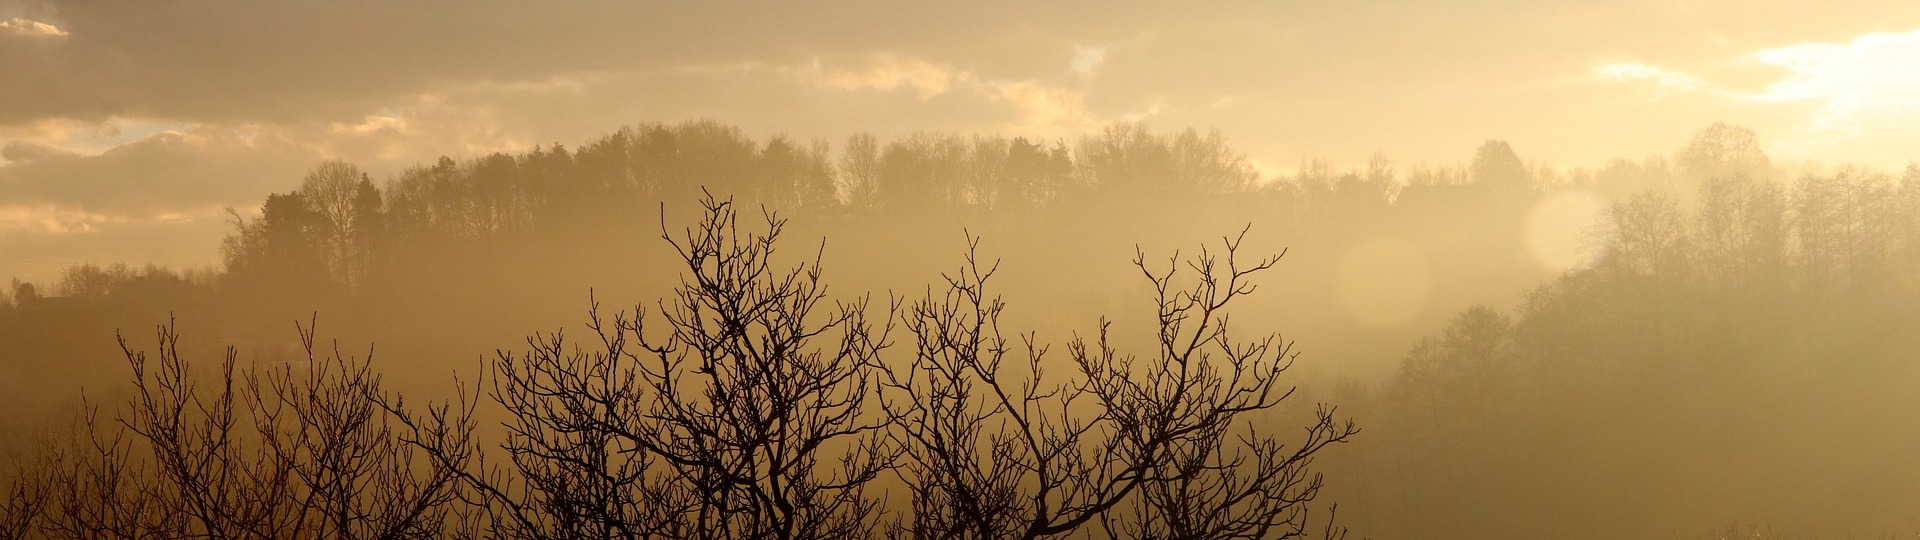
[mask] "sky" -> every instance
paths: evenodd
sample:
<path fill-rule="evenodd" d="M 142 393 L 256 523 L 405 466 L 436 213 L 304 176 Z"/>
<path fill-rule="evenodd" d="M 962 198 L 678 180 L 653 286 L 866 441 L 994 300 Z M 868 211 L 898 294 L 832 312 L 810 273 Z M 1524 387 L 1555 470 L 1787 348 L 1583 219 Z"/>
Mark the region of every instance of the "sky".
<path fill-rule="evenodd" d="M 191 266 L 215 264 L 230 208 L 251 213 L 267 193 L 294 189 L 304 171 L 325 159 L 344 159 L 382 176 L 445 154 L 458 158 L 558 143 L 571 147 L 635 122 L 713 119 L 758 136 L 780 134 L 835 142 L 860 130 L 884 137 L 938 130 L 1072 140 L 1116 121 L 1141 121 L 1158 130 L 1217 128 L 1265 172 L 1281 175 L 1310 158 L 1357 166 L 1378 152 L 1400 163 L 1462 163 L 1486 139 L 1508 140 L 1526 161 L 1569 167 L 1669 154 L 1700 129 L 1719 121 L 1752 128 L 1777 162 L 1855 162 L 1893 170 L 1920 155 L 1920 1 L 1778 1 L 1267 1 L 1140 4 L 1117 2 L 628 2 L 180 2 L 0 0 L 0 275 L 44 279 L 64 265 L 85 262 Z"/>

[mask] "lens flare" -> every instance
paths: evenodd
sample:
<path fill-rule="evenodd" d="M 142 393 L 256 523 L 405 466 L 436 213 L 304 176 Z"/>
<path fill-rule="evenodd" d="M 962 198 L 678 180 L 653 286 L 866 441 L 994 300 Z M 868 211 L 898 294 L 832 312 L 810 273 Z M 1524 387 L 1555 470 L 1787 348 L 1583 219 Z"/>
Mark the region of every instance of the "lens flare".
<path fill-rule="evenodd" d="M 1576 268 L 1586 263 L 1592 255 L 1592 250 L 1588 249 L 1588 240 L 1605 207 L 1605 201 L 1593 193 L 1582 190 L 1571 190 L 1558 193 L 1535 204 L 1528 214 L 1525 225 L 1526 246 L 1529 252 L 1542 267 L 1556 273 Z"/>

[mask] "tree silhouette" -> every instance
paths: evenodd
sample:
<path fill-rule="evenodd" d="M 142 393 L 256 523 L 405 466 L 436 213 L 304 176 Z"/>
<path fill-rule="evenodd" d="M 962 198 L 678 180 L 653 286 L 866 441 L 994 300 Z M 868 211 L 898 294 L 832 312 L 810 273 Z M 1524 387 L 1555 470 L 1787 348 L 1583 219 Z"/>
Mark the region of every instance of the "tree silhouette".
<path fill-rule="evenodd" d="M 1469 167 L 1470 180 L 1477 184 L 1489 186 L 1501 191 L 1513 191 L 1526 189 L 1530 180 L 1528 170 L 1508 143 L 1500 140 L 1488 140 L 1476 150 Z"/>
<path fill-rule="evenodd" d="M 880 164 L 880 148 L 872 134 L 860 133 L 849 137 L 842 151 L 838 166 L 839 179 L 838 184 L 839 191 L 850 206 L 857 208 L 873 208 L 879 206 L 879 192 L 881 179 Z"/>
<path fill-rule="evenodd" d="M 1716 122 L 1698 133 L 1675 156 L 1683 174 L 1696 183 L 1719 178 L 1745 178 L 1759 180 L 1768 179 L 1771 160 L 1760 147 L 1757 136 L 1751 129 Z"/>
<path fill-rule="evenodd" d="M 1091 531 L 1097 523 L 1108 535 L 1160 538 L 1288 538 L 1309 534 L 1308 509 L 1322 482 L 1310 467 L 1316 454 L 1358 432 L 1322 407 L 1302 440 L 1289 444 L 1253 428 L 1252 416 L 1272 411 L 1293 392 L 1281 379 L 1296 357 L 1276 335 L 1245 342 L 1226 330 L 1228 304 L 1255 290 L 1249 279 L 1279 260 L 1241 261 L 1239 237 L 1183 262 L 1192 273 L 1135 262 L 1157 292 L 1159 349 L 1141 364 L 1115 350 L 1103 321 L 1098 338 L 1073 341 L 1066 353 L 1078 372 L 1059 384 L 1044 376 L 1045 349 L 1029 337 L 1014 366 L 997 321 L 1003 305 L 984 289 L 993 271 L 979 263 L 970 244 L 966 267 L 909 309 L 903 321 L 916 342 L 910 361 L 884 361 L 894 319 L 870 320 L 867 299 L 827 306 L 819 260 L 782 270 L 772 261 L 784 221 L 769 213 L 762 227 L 743 228 L 733 202 L 709 196 L 697 225 L 667 239 L 685 269 L 682 285 L 657 308 L 657 324 L 644 307 L 603 319 L 596 304 L 589 314 L 590 344 L 574 346 L 559 333 L 530 337 L 526 353 L 501 353 L 492 361 L 490 402 L 506 412 L 505 467 L 487 464 L 490 449 L 473 436 L 478 393 L 416 412 L 393 396 L 379 401 L 409 432 L 402 437 L 463 482 L 466 500 L 485 509 L 491 533 L 510 537 L 757 538 L 1037 538 Z M 887 526 L 877 488 L 890 469 L 909 493 L 904 516 Z"/>
<path fill-rule="evenodd" d="M 689 273 L 670 301 L 658 306 L 663 329 L 649 325 L 644 306 L 606 322 L 593 310 L 588 324 L 600 340 L 592 350 L 570 349 L 561 333 L 528 339 L 531 350 L 521 355 L 502 353 L 493 363 L 493 401 L 509 413 L 509 436 L 502 446 L 513 459 L 512 473 L 487 469 L 478 456 L 485 451 L 470 439 L 472 401 L 417 416 L 396 400 L 382 402 L 414 432 L 408 440 L 465 479 L 480 504 L 494 511 L 494 528 L 511 536 L 534 538 L 615 537 L 712 538 L 861 538 L 871 535 L 880 503 L 864 490 L 893 462 L 884 435 L 891 419 L 867 403 L 874 395 L 879 350 L 886 347 L 891 311 L 879 322 L 869 320 L 867 300 L 828 305 L 818 260 L 783 271 L 772 259 L 785 220 L 767 213 L 763 232 L 742 231 L 733 202 L 707 196 L 701 222 L 678 237 L 666 235 Z"/>
<path fill-rule="evenodd" d="M 1171 260 L 1165 269 L 1155 269 L 1141 254 L 1134 262 L 1156 292 L 1158 348 L 1142 362 L 1115 349 L 1104 320 L 1095 339 L 1075 339 L 1066 350 L 1079 375 L 1063 383 L 1049 382 L 1042 367 L 1048 350 L 1026 334 L 1019 349 L 1010 348 L 998 322 L 1005 305 L 986 290 L 997 265 L 981 265 L 972 241 L 965 263 L 940 294 L 930 293 L 910 308 L 907 327 L 917 338 L 914 363 L 888 370 L 887 386 L 903 397 L 888 406 L 903 422 L 897 433 L 906 449 L 900 471 L 914 496 L 912 511 L 895 533 L 916 538 L 1037 538 L 1065 534 L 1097 522 L 1107 536 L 1135 538 L 1293 538 L 1310 533 L 1307 510 L 1322 482 L 1309 468 L 1317 453 L 1358 433 L 1352 422 L 1336 422 L 1331 408 L 1320 408 L 1304 439 L 1291 446 L 1254 428 L 1248 418 L 1277 406 L 1293 392 L 1280 378 L 1296 358 L 1289 343 L 1272 336 L 1245 342 L 1227 330 L 1229 304 L 1255 290 L 1249 278 L 1278 262 L 1278 256 L 1249 263 L 1236 258 L 1243 236 L 1226 239 L 1220 252 L 1203 249 L 1197 257 Z"/>
<path fill-rule="evenodd" d="M 369 398 L 380 393 L 380 381 L 363 360 L 317 354 L 312 326 L 300 329 L 306 364 L 239 370 L 236 351 L 229 347 L 211 385 L 201 384 L 179 352 L 179 335 L 171 323 L 156 329 L 158 345 L 152 355 L 120 341 L 133 375 L 133 397 L 114 425 L 98 421 L 97 410 L 88 406 L 68 438 L 54 443 L 33 472 L 10 493 L 0 528 L 13 537 L 82 538 L 438 538 L 457 531 L 458 517 L 453 512 L 454 478 L 448 471 L 414 459 L 412 449 L 389 431 L 390 420 Z"/>
<path fill-rule="evenodd" d="M 1158 308 L 1158 348 L 1141 367 L 1112 347 L 1104 324 L 1096 342 L 1075 341 L 1068 353 L 1088 378 L 1087 391 L 1107 410 L 1118 436 L 1102 448 L 1119 456 L 1121 495 L 1128 484 L 1140 486 L 1132 514 L 1108 512 L 1101 521 L 1109 535 L 1139 538 L 1291 538 L 1309 535 L 1308 504 L 1318 493 L 1322 477 L 1309 469 L 1314 457 L 1328 445 L 1343 442 L 1359 431 L 1351 422 L 1337 422 L 1333 410 L 1322 406 L 1306 430 L 1307 436 L 1290 447 L 1252 428 L 1248 418 L 1279 405 L 1294 392 L 1280 377 L 1296 360 L 1291 343 L 1274 334 L 1248 341 L 1229 331 L 1228 306 L 1257 289 L 1249 278 L 1277 264 L 1280 255 L 1248 262 L 1238 258 L 1245 232 L 1223 240 L 1220 252 L 1203 247 L 1197 256 L 1184 260 L 1175 255 L 1158 271 L 1141 254 L 1133 261 L 1153 287 Z"/>

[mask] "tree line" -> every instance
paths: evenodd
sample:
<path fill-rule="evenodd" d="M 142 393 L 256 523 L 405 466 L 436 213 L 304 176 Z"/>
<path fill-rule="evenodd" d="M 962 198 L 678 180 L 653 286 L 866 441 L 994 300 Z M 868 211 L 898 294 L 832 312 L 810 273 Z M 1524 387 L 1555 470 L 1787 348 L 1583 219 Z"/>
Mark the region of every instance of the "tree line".
<path fill-rule="evenodd" d="M 1558 191 L 1588 190 L 1612 201 L 1594 232 L 1589 262 L 1532 289 L 1512 312 L 1483 307 L 1463 311 L 1411 348 L 1387 382 L 1312 389 L 1370 427 L 1366 442 L 1321 462 L 1347 519 L 1387 535 L 1432 537 L 1565 536 L 1773 507 L 1776 517 L 1816 508 L 1870 522 L 1912 496 L 1896 456 L 1913 448 L 1910 392 L 1920 314 L 1920 167 L 1892 175 L 1855 167 L 1794 172 L 1767 159 L 1751 130 L 1715 124 L 1673 154 L 1566 171 L 1523 161 L 1505 141 L 1487 141 L 1462 165 L 1406 166 L 1378 157 L 1355 169 L 1309 160 L 1293 174 L 1264 180 L 1216 134 L 1156 134 L 1137 124 L 1117 124 L 1074 145 L 928 133 L 886 142 L 854 135 L 834 154 L 826 144 L 750 138 L 717 123 L 629 127 L 572 151 L 559 147 L 416 167 L 380 182 L 345 162 L 318 165 L 295 191 L 269 196 L 257 218 L 237 215 L 220 273 L 81 265 L 43 288 L 17 282 L 0 317 L 0 348 L 37 354 L 66 349 L 62 318 L 125 329 L 173 310 L 264 327 L 238 336 L 285 334 L 282 312 L 331 313 L 363 304 L 362 316 L 438 303 L 415 292 L 445 281 L 449 290 L 505 295 L 521 274 L 460 278 L 519 265 L 576 267 L 631 250 L 659 223 L 662 200 L 698 197 L 703 185 L 737 198 L 725 208 L 766 204 L 833 238 L 879 228 L 947 230 L 965 216 L 1009 224 L 994 237 L 1056 227 L 1135 239 L 1179 223 L 1279 222 L 1292 246 L 1327 253 L 1376 235 L 1402 235 L 1425 247 L 1438 271 L 1515 276 L 1521 221 L 1533 204 Z M 1233 394 L 1229 383 L 1180 383 L 1169 352 L 1110 358 L 1093 333 L 1061 354 L 993 324 L 1002 306 L 983 290 L 994 266 L 970 264 L 924 298 L 887 309 L 862 304 L 837 326 L 760 329 L 767 335 L 840 335 L 857 319 L 915 349 L 913 365 L 860 366 L 793 402 L 850 407 L 897 423 L 884 449 L 856 425 L 801 460 L 812 473 L 851 474 L 824 486 L 758 479 L 836 502 L 813 523 L 861 523 L 865 532 L 1054 530 L 1058 526 L 1161 537 L 1194 530 L 1159 507 L 1281 492 L 1252 478 L 1311 478 L 1237 433 L 1195 431 L 1157 443 L 1156 458 L 1190 455 L 1185 466 L 1160 461 L 1118 500 L 1092 495 L 1126 482 L 1022 492 L 1088 466 L 1090 456 L 1127 456 L 1120 435 L 1174 424 L 1119 425 L 1169 396 Z M 585 342 L 544 335 L 492 361 L 459 401 L 418 409 L 378 399 L 380 424 L 417 476 L 446 471 L 435 526 L 561 536 L 548 519 L 585 527 L 591 512 L 624 513 L 592 526 L 691 530 L 656 509 L 749 508 L 768 487 L 673 461 L 694 451 L 767 457 L 758 447 L 689 445 L 690 430 L 739 432 L 716 419 L 765 418 L 766 410 L 654 409 L 668 390 L 702 398 L 789 390 L 691 359 L 660 365 L 662 356 L 753 351 L 677 330 L 696 316 L 653 309 L 593 321 Z M 58 470 L 103 475 L 73 464 L 146 451 L 147 439 L 121 433 L 121 439 L 75 439 Z M 1149 280 L 1162 305 L 1159 321 L 1190 329 L 1205 317 L 1166 308 L 1196 298 Z M 881 512 L 867 488 L 902 474 L 930 479 Z M 291 358 L 339 373 L 372 373 L 298 342 Z M 687 263 L 688 246 L 718 241 L 684 236 L 639 261 Z M 262 390 L 256 403 L 232 397 L 229 432 L 255 431 L 244 409 L 280 400 Z M 1170 487 L 1146 481 L 1181 470 L 1228 476 Z M 509 413 L 508 436 L 492 436 L 473 410 Z M 782 518 L 724 525 L 735 531 L 808 520 L 775 504 Z M 1202 453 L 1205 436 L 1246 445 L 1235 457 Z M 1816 463 L 1767 485 L 1752 469 Z M 234 368 L 235 397 L 271 379 Z M 1025 461 L 1073 447 L 1102 449 L 1038 466 Z M 596 440 L 624 451 L 569 456 L 578 440 Z M 963 506 L 1000 520 L 969 521 L 931 511 Z M 859 483 L 861 466 L 891 453 L 885 472 Z M 821 282 L 804 270 L 781 290 L 805 291 Z M 708 302 L 682 288 L 664 307 Z M 1024 385 L 1043 374 L 1078 393 Z M 674 427 L 620 425 L 606 417 L 644 418 Z M 815 352 L 871 357 L 844 343 Z M 188 399 L 180 418 L 214 417 Z M 1021 406 L 1068 414 L 1018 419 Z M 295 471 L 296 451 L 265 470 Z M 871 389 L 858 405 L 833 391 Z M 1320 429 L 1316 415 L 1275 413 Z M 1142 348 L 1160 338 L 1144 331 L 1128 344 Z M 880 523 L 832 517 L 888 515 Z M 75 350 L 100 340 L 71 336 Z M 800 360 L 785 368 L 823 373 Z M 992 469 L 996 459 L 1027 465 Z"/>
<path fill-rule="evenodd" d="M 986 213 L 1014 220 L 1023 215 L 1231 203 L 1259 215 L 1295 220 L 1332 219 L 1339 225 L 1389 221 L 1405 187 L 1479 188 L 1444 205 L 1522 207 L 1525 198 L 1567 189 L 1590 189 L 1618 199 L 1648 190 L 1684 195 L 1731 170 L 1755 179 L 1771 174 L 1749 131 L 1719 124 L 1704 131 L 1672 159 L 1616 160 L 1596 170 L 1562 170 L 1524 163 L 1506 142 L 1489 140 L 1464 165 L 1399 167 L 1379 154 L 1357 169 L 1341 169 L 1321 160 L 1304 161 L 1295 173 L 1266 179 L 1217 132 L 1156 133 L 1139 123 L 1117 123 L 1070 146 L 997 136 L 921 133 L 883 143 L 868 133 L 849 136 L 836 155 L 823 139 L 804 144 L 779 135 L 757 140 L 735 128 L 707 120 L 671 125 L 652 123 L 624 128 L 571 150 L 558 144 L 521 153 L 496 153 L 460 161 L 446 157 L 378 181 L 353 164 L 333 160 L 314 166 L 291 192 L 269 194 L 256 212 L 229 211 L 234 230 L 222 244 L 223 263 L 216 274 L 167 278 L 228 290 L 312 290 L 311 299 L 350 294 L 451 251 L 485 249 L 479 246 L 536 243 L 610 228 L 646 226 L 652 208 L 663 202 L 693 200 L 703 189 L 782 209 L 805 220 L 867 221 L 957 213 Z M 53 287 L 90 297 L 102 295 L 109 286 L 55 283 Z M 96 276 L 63 275 L 57 280 L 92 279 L 107 269 L 84 264 L 71 272 L 90 272 Z M 29 295 L 16 282 L 7 297 L 48 296 L 43 290 Z"/>
<path fill-rule="evenodd" d="M 1655 536 L 1685 530 L 1705 535 L 1699 516 L 1718 516 L 1720 528 L 1747 526 L 1789 527 L 1801 534 L 1908 534 L 1916 475 L 1910 456 L 1920 449 L 1911 384 L 1920 373 L 1920 169 L 1909 167 L 1900 177 L 1846 166 L 1828 175 L 1809 175 L 1785 184 L 1749 168 L 1716 171 L 1691 194 L 1643 193 L 1614 202 L 1600 226 L 1594 262 L 1540 285 L 1510 312 L 1482 306 L 1461 311 L 1440 331 L 1415 343 L 1389 381 L 1334 394 L 1374 430 L 1350 461 L 1334 467 L 1346 485 L 1336 491 L 1375 533 L 1441 538 Z"/>
<path fill-rule="evenodd" d="M 155 350 L 120 342 L 136 391 L 107 418 L 90 405 L 63 438 L 48 440 L 33 459 L 20 461 L 0 507 L 0 536 L 15 538 L 1040 538 L 1086 535 L 1143 538 L 1286 538 L 1343 533 L 1312 504 L 1323 482 L 1313 459 L 1359 431 L 1325 405 L 1308 418 L 1304 435 L 1285 438 L 1261 427 L 1294 392 L 1285 375 L 1296 359 L 1289 341 L 1228 331 L 1228 314 L 1280 257 L 1248 258 L 1236 236 L 1189 257 L 1133 262 L 1152 289 L 1157 322 L 1136 350 L 1104 321 L 1057 352 L 1031 334 L 1005 335 L 999 322 L 1006 305 L 989 287 L 998 263 L 981 259 L 972 241 L 961 266 L 917 300 L 830 297 L 818 254 L 791 265 L 775 262 L 785 221 L 773 213 L 744 218 L 733 201 L 708 197 L 698 223 L 662 236 L 678 256 L 683 284 L 657 304 L 605 316 L 592 304 L 583 341 L 559 333 L 530 336 L 524 349 L 498 354 L 481 377 L 458 380 L 455 398 L 419 405 L 385 388 L 367 358 L 321 344 L 311 322 L 299 330 L 305 361 L 240 367 L 233 347 L 210 372 L 179 353 L 180 334 L 171 323 L 158 328 Z M 1054 374 L 1053 357 L 1065 357 L 1068 373 Z"/>

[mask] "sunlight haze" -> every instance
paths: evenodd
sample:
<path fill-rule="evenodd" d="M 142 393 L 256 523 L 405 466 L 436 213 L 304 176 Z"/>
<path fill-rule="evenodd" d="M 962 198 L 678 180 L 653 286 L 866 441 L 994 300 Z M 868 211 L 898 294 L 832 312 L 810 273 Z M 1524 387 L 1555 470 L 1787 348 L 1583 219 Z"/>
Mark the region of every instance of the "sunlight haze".
<path fill-rule="evenodd" d="M 892 137 L 929 129 L 1072 140 L 1119 119 L 1168 128 L 1217 127 L 1266 175 L 1288 174 L 1309 158 L 1356 166 L 1378 151 L 1401 163 L 1454 163 L 1485 138 L 1511 140 L 1524 160 L 1570 168 L 1665 154 L 1685 141 L 1685 134 L 1716 121 L 1751 127 L 1777 160 L 1905 166 L 1920 130 L 1920 5 L 1904 2 L 1225 2 L 1200 9 L 1138 3 L 980 3 L 967 8 L 855 1 L 827 5 L 587 2 L 558 5 L 504 3 L 488 8 L 358 2 L 297 3 L 283 6 L 6 0 L 0 11 L 0 174 L 0 273 L 47 278 L 59 264 L 143 262 L 212 265 L 224 207 L 246 208 L 320 158 L 348 159 L 380 176 L 445 155 L 461 158 L 555 144 L 574 145 L 632 121 L 710 118 L 759 134 L 836 140 L 858 130 Z"/>
<path fill-rule="evenodd" d="M 1920 0 L 1495 0 L 912 2 L 0 0 L 0 540 L 109 538 L 825 540 L 1306 539 L 1914 539 L 1920 536 Z"/>

